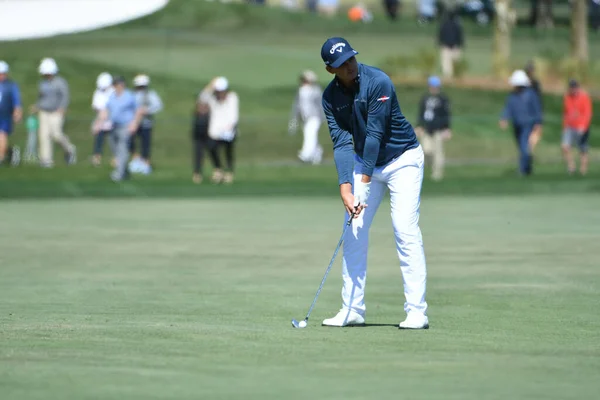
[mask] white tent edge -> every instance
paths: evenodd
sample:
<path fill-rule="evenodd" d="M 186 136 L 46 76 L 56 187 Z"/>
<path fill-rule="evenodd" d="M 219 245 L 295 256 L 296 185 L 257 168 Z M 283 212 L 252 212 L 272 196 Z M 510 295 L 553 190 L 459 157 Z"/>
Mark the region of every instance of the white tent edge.
<path fill-rule="evenodd" d="M 65 0 L 36 0 L 5 0 L 0 2 L 0 14 L 6 17 L 5 21 L 13 21 L 13 24 L 0 24 L 0 42 L 6 42 L 38 39 L 94 31 L 145 17 L 163 9 L 168 4 L 169 0 L 122 0 L 78 0 L 76 7 L 71 7 L 70 11 L 75 18 L 56 20 L 48 17 L 53 7 L 59 7 Z M 32 12 L 37 4 L 38 13 Z M 25 19 L 30 23 L 24 24 Z"/>

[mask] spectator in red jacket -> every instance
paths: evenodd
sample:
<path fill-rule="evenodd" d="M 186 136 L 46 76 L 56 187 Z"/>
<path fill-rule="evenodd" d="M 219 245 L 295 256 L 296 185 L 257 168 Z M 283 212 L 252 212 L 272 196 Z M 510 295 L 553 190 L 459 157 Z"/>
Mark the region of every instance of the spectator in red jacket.
<path fill-rule="evenodd" d="M 588 167 L 589 130 L 592 116 L 592 104 L 591 99 L 587 92 L 580 87 L 579 83 L 572 78 L 569 82 L 569 88 L 564 97 L 563 132 L 562 137 L 562 150 L 569 174 L 573 174 L 576 169 L 575 162 L 571 154 L 571 148 L 574 143 L 579 147 L 580 153 L 580 172 L 583 176 L 587 173 Z"/>

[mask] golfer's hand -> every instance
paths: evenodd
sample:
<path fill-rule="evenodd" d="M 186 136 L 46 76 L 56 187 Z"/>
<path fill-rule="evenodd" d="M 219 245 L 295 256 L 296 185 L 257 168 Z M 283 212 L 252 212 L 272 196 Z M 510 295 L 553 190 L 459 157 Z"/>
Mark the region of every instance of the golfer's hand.
<path fill-rule="evenodd" d="M 354 207 L 362 206 L 364 208 L 368 206 L 368 200 L 370 193 L 370 188 L 371 182 L 366 182 L 362 180 L 355 183 L 354 192 Z"/>
<path fill-rule="evenodd" d="M 349 216 L 350 214 L 355 213 L 354 218 L 358 218 L 359 213 L 364 209 L 364 206 L 360 205 L 357 207 L 354 206 L 355 202 L 355 198 L 352 192 L 352 187 L 350 183 L 345 183 L 340 186 L 340 192 L 343 204 L 347 211 Z"/>
<path fill-rule="evenodd" d="M 505 120 L 500 120 L 499 123 L 500 128 L 504 130 L 508 128 L 508 122 Z"/>
<path fill-rule="evenodd" d="M 452 133 L 450 129 L 445 129 L 442 133 L 442 137 L 444 140 L 448 140 L 452 138 Z"/>

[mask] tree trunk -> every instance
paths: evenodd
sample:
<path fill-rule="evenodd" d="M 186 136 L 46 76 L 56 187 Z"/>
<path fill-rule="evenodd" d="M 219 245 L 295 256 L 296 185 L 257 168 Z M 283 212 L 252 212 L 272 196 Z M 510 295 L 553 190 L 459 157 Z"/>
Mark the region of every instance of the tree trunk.
<path fill-rule="evenodd" d="M 537 28 L 554 28 L 554 22 L 552 8 L 552 0 L 538 0 L 537 21 Z"/>
<path fill-rule="evenodd" d="M 589 59 L 588 40 L 588 20 L 587 16 L 588 12 L 588 0 L 573 0 L 573 10 L 571 18 L 571 56 L 582 65 L 586 65 Z"/>
<path fill-rule="evenodd" d="M 516 20 L 516 15 L 514 11 L 511 7 L 511 0 L 496 0 L 496 14 L 495 29 L 493 51 L 493 72 L 496 77 L 505 78 L 510 73 L 509 66 L 511 47 L 511 29 Z"/>

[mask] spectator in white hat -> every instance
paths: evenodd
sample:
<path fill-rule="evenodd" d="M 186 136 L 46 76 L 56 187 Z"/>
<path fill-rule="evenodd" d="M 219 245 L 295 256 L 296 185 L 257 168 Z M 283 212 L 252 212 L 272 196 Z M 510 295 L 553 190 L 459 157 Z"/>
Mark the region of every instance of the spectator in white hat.
<path fill-rule="evenodd" d="M 507 96 L 504 108 L 501 115 L 499 124 L 502 129 L 507 129 L 510 122 L 512 124 L 515 140 L 520 152 L 519 163 L 519 171 L 522 176 L 528 176 L 532 174 L 533 170 L 533 157 L 529 139 L 531 135 L 536 133 L 540 128 L 543 121 L 543 116 L 538 95 L 531 87 L 531 82 L 525 71 L 521 70 L 514 71 L 509 80 L 510 85 L 513 87 L 513 91 Z"/>
<path fill-rule="evenodd" d="M 141 74 L 134 77 L 134 85 L 137 104 L 144 113 L 137 132 L 131 137 L 130 146 L 130 153 L 133 154 L 133 158 L 129 165 L 129 172 L 147 174 L 151 173 L 151 163 L 150 159 L 153 128 L 155 123 L 154 116 L 163 109 L 163 104 L 161 99 L 155 90 L 149 88 L 150 83 L 150 79 L 148 75 Z M 141 150 L 139 154 L 135 152 L 135 139 L 139 137 Z"/>
<path fill-rule="evenodd" d="M 296 133 L 299 124 L 298 119 L 301 119 L 303 126 L 303 145 L 298 155 L 299 159 L 303 162 L 315 164 L 319 164 L 322 160 L 323 150 L 318 141 L 318 135 L 319 129 L 324 120 L 324 114 L 322 106 L 322 90 L 319 84 L 317 75 L 313 71 L 307 70 L 300 75 L 300 85 L 292 108 L 291 117 L 288 126 L 288 132 L 292 135 Z"/>
<path fill-rule="evenodd" d="M 107 120 L 102 123 L 99 130 L 94 129 L 100 116 L 101 111 L 106 108 L 106 105 L 110 96 L 114 92 L 112 75 L 107 72 L 103 72 L 98 76 L 96 81 L 97 87 L 93 95 L 92 104 L 92 108 L 96 113 L 95 120 L 92 127 L 92 132 L 95 137 L 92 161 L 93 165 L 98 166 L 100 165 L 103 151 L 103 143 L 105 138 L 108 138 L 110 150 L 113 156 L 113 160 L 111 164 L 115 166 L 115 142 L 111 136 L 112 124 L 110 120 Z"/>
<path fill-rule="evenodd" d="M 18 85 L 13 81 L 8 78 L 9 66 L 5 61 L 0 61 L 0 166 L 4 163 L 9 152 L 9 147 L 8 138 L 11 134 L 13 129 L 13 123 L 19 122 L 22 117 L 22 109 L 20 91 Z M 15 163 L 19 153 L 11 151 L 11 162 Z"/>
<path fill-rule="evenodd" d="M 70 102 L 68 85 L 65 79 L 58 75 L 58 67 L 54 59 L 50 58 L 44 58 L 39 65 L 39 73 L 43 78 L 39 85 L 39 94 L 37 102 L 33 109 L 39 113 L 39 149 L 40 153 L 39 157 L 42 166 L 48 168 L 54 166 L 52 141 L 58 142 L 64 150 L 67 163 L 70 165 L 76 163 L 76 149 L 67 136 L 63 132 L 65 114 Z"/>
<path fill-rule="evenodd" d="M 204 102 L 208 104 L 210 108 L 209 137 L 209 149 L 214 168 L 212 177 L 212 181 L 216 183 L 232 183 L 234 170 L 234 143 L 238 132 L 239 112 L 239 100 L 238 96 L 235 92 L 230 90 L 228 80 L 224 77 L 216 77 L 203 89 L 198 98 L 198 102 Z M 227 167 L 223 169 L 219 153 L 220 148 L 224 148 Z"/>

